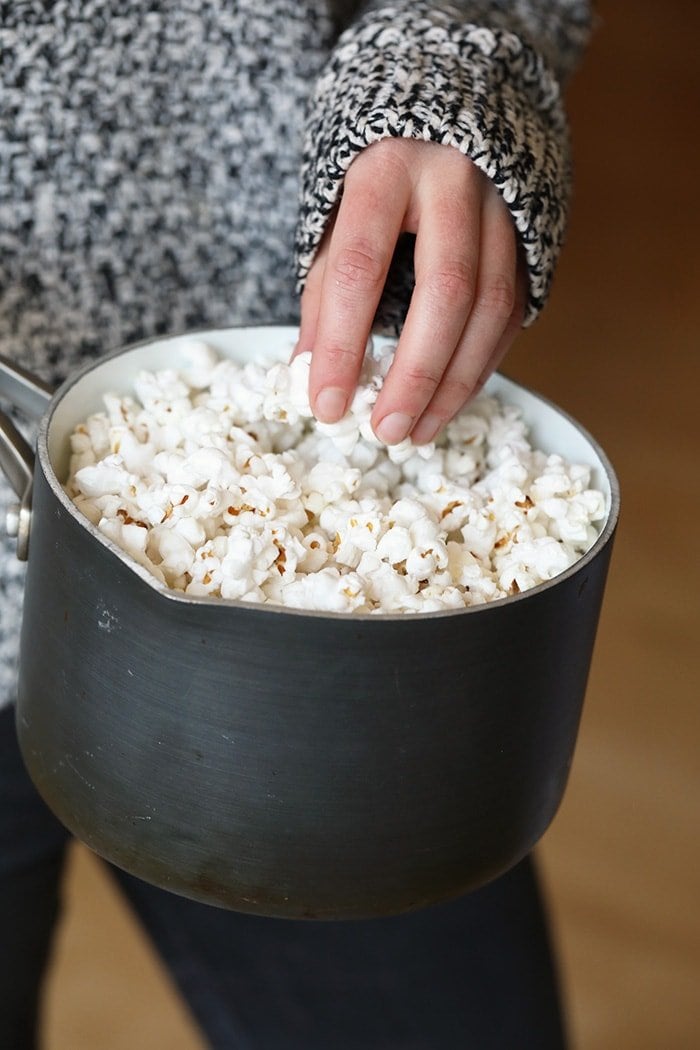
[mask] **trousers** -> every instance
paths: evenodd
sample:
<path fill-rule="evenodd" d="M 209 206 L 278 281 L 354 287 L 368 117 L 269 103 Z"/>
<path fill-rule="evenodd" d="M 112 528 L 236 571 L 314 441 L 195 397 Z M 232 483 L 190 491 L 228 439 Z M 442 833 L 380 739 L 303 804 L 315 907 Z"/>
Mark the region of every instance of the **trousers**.
<path fill-rule="evenodd" d="M 213 1050 L 565 1050 L 566 1043 L 559 991 L 544 908 L 532 858 L 528 858 L 491 884 L 452 902 L 403 916 L 358 921 L 324 922 L 273 919 L 230 912 L 188 900 L 152 886 L 108 865 L 111 874 L 144 926 Z M 0 710 L 0 1049 L 36 1050 L 38 1004 L 50 957 L 52 938 L 61 914 L 61 881 L 70 836 L 39 797 L 23 767 L 15 736 L 13 709 Z"/>

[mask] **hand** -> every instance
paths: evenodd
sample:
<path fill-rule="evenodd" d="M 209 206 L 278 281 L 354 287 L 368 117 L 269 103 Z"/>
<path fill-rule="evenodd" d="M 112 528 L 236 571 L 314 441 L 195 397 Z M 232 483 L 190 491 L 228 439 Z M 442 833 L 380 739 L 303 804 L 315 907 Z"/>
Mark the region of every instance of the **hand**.
<path fill-rule="evenodd" d="M 368 146 L 352 163 L 346 175 L 343 195 L 332 225 L 327 230 L 310 271 L 302 297 L 300 334 L 297 351 L 311 349 L 310 400 L 318 420 L 335 423 L 344 414 L 355 390 L 366 345 L 399 233 L 415 233 L 415 287 L 394 360 L 371 416 L 376 436 L 391 445 L 410 435 L 418 445 L 430 441 L 447 421 L 474 395 L 503 358 L 522 324 L 527 286 L 526 272 L 519 262 L 514 222 L 496 189 L 471 161 L 452 147 L 429 142 L 390 138 Z"/>

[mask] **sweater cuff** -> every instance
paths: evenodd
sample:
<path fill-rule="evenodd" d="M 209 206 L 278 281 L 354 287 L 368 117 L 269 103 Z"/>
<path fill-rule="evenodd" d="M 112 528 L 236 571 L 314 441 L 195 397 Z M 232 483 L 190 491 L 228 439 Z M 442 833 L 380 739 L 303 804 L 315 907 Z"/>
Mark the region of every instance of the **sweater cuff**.
<path fill-rule="evenodd" d="M 567 126 L 559 86 L 539 54 L 512 32 L 464 23 L 420 0 L 409 8 L 388 5 L 370 13 L 343 34 L 316 87 L 307 124 L 302 171 L 302 203 L 297 233 L 297 273 L 302 286 L 331 213 L 342 192 L 343 177 L 353 159 L 365 146 L 389 136 L 445 143 L 467 155 L 498 189 L 513 217 L 530 274 L 526 324 L 534 320 L 546 300 L 564 234 L 570 191 L 570 156 Z"/>

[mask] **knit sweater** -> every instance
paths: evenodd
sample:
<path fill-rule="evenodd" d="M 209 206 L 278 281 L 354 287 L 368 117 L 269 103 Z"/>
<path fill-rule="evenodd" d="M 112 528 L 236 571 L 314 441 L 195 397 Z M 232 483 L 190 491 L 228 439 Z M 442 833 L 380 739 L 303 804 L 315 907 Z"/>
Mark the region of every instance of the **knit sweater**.
<path fill-rule="evenodd" d="M 368 0 L 177 0 L 0 0 L 0 350 L 50 381 L 59 381 L 81 362 L 145 336 L 206 326 L 298 320 L 298 295 L 353 158 L 368 144 L 389 135 L 441 142 L 468 155 L 499 189 L 513 216 L 529 270 L 528 321 L 533 319 L 545 301 L 564 233 L 570 181 L 569 146 L 560 87 L 576 65 L 590 30 L 590 10 L 585 0 Z M 23 573 L 10 543 L 5 543 L 0 561 L 0 704 L 12 698 Z M 410 250 L 402 253 L 378 320 L 400 325 L 411 289 Z"/>

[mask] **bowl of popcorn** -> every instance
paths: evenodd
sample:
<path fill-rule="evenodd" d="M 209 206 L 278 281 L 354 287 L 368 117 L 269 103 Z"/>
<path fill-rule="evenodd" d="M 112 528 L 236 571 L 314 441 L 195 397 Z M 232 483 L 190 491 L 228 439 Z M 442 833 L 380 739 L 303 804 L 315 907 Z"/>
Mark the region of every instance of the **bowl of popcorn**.
<path fill-rule="evenodd" d="M 561 802 L 574 749 L 619 506 L 616 475 L 598 444 L 558 407 L 500 375 L 428 445 L 382 445 L 370 427 L 371 411 L 396 349 L 390 338 L 372 337 L 353 404 L 339 424 L 315 422 L 308 403 L 309 354 L 290 359 L 295 330 L 269 326 L 211 331 L 154 340 L 116 353 L 74 375 L 55 393 L 5 361 L 0 382 L 17 405 L 41 418 L 35 458 L 5 416 L 2 429 L 3 464 L 20 500 L 11 518 L 27 568 L 17 718 L 22 755 L 40 792 L 65 826 L 102 856 L 152 883 L 221 907 L 274 916 L 336 918 L 396 914 L 451 898 L 486 883 L 520 860 L 542 836 Z"/>

